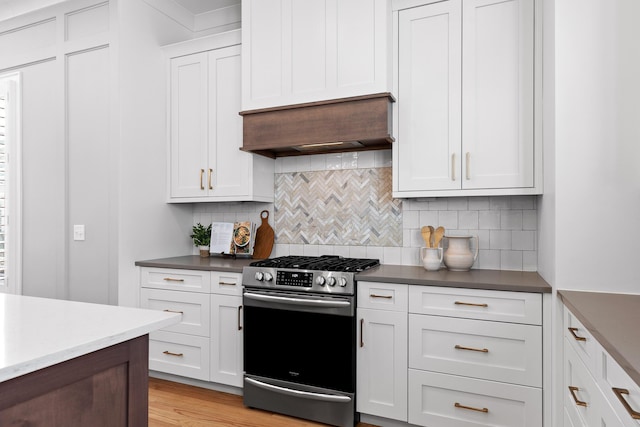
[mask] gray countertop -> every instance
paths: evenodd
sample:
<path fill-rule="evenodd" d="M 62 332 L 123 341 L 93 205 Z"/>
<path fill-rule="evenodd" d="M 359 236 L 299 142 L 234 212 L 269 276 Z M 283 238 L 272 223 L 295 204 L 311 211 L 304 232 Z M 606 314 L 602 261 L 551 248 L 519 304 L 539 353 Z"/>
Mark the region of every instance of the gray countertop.
<path fill-rule="evenodd" d="M 236 259 L 223 257 L 211 257 L 205 258 L 198 255 L 189 255 L 185 256 L 139 261 L 134 262 L 136 266 L 147 267 L 162 268 L 183 269 L 198 270 L 217 271 L 234 272 L 241 273 L 243 267 L 248 265 L 255 260 L 250 258 L 240 258 Z"/>
<path fill-rule="evenodd" d="M 640 332 L 637 328 L 640 323 L 640 295 L 558 290 L 558 294 L 564 303 L 602 346 L 639 386 L 640 384 Z"/>
<path fill-rule="evenodd" d="M 410 284 L 480 289 L 510 291 L 545 293 L 551 293 L 551 286 L 546 282 L 535 272 L 504 271 L 496 270 L 471 270 L 467 272 L 455 272 L 444 269 L 437 271 L 427 271 L 421 266 L 382 265 L 381 266 L 358 274 L 356 279 L 363 281 Z"/>
<path fill-rule="evenodd" d="M 473 270 L 466 272 L 452 272 L 445 269 L 435 272 L 426 271 L 423 267 L 417 266 L 387 265 L 380 266 L 357 274 L 357 279 L 366 281 L 392 283 L 399 283 L 416 285 L 458 287 L 480 289 L 544 293 L 551 292 L 551 287 L 535 272 L 500 271 L 496 270 Z M 203 258 L 196 255 L 157 259 L 136 262 L 135 265 L 145 267 L 219 271 L 242 272 L 242 268 L 255 260 L 244 258 L 235 260 L 230 258 L 215 257 Z"/>

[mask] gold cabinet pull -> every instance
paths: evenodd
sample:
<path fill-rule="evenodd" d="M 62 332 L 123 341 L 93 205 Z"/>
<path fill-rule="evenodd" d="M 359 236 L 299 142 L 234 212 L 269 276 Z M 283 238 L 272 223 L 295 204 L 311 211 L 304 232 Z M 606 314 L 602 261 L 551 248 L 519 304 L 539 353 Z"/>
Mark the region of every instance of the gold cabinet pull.
<path fill-rule="evenodd" d="M 466 180 L 470 180 L 471 179 L 470 175 L 470 152 L 467 152 L 466 155 L 466 163 L 465 167 L 466 171 Z"/>
<path fill-rule="evenodd" d="M 587 402 L 582 401 L 577 398 L 576 393 L 578 390 L 579 392 L 579 388 L 574 386 L 568 386 L 568 388 L 577 406 L 580 406 L 587 407 Z"/>
<path fill-rule="evenodd" d="M 227 282 L 219 281 L 219 283 L 218 284 L 222 286 L 226 285 L 231 286 L 235 286 L 238 284 L 234 282 Z"/>
<path fill-rule="evenodd" d="M 360 321 L 360 346 L 361 348 L 364 347 L 363 335 L 364 319 L 365 318 L 361 318 Z"/>
<path fill-rule="evenodd" d="M 471 303 L 459 301 L 455 301 L 454 304 L 457 305 L 471 306 L 480 307 L 484 307 L 484 308 L 488 307 L 488 304 L 484 303 Z"/>
<path fill-rule="evenodd" d="M 451 179 L 452 181 L 456 181 L 456 155 L 454 152 L 451 156 Z"/>
<path fill-rule="evenodd" d="M 489 351 L 489 350 L 485 348 L 481 349 L 468 347 L 457 345 L 455 345 L 454 349 L 473 351 L 485 353 L 488 353 Z"/>
<path fill-rule="evenodd" d="M 462 405 L 460 403 L 456 402 L 455 401 L 454 406 L 457 408 L 475 411 L 484 413 L 488 413 L 489 412 L 488 408 L 478 408 Z"/>
<path fill-rule="evenodd" d="M 370 294 L 371 299 L 372 298 L 377 298 L 390 299 L 393 297 L 390 295 L 384 295 Z"/>
<path fill-rule="evenodd" d="M 241 320 L 242 316 L 241 312 L 242 308 L 242 306 L 238 306 L 238 329 L 239 331 L 242 330 Z"/>
<path fill-rule="evenodd" d="M 640 419 L 640 412 L 634 411 L 631 407 L 628 402 L 623 395 L 629 395 L 629 391 L 627 389 L 617 388 L 612 388 L 612 390 L 618 398 L 628 413 L 631 417 L 631 418 L 636 420 Z"/>
<path fill-rule="evenodd" d="M 204 169 L 200 169 L 200 186 L 201 190 L 202 190 L 206 189 L 204 187 L 203 181 Z"/>
<path fill-rule="evenodd" d="M 569 327 L 568 329 L 569 331 L 577 341 L 586 341 L 586 338 L 584 337 L 579 336 L 575 333 L 578 331 L 578 328 L 573 327 Z"/>
<path fill-rule="evenodd" d="M 162 310 L 165 312 L 173 313 L 184 314 L 184 312 L 182 311 L 178 311 L 167 309 Z"/>
<path fill-rule="evenodd" d="M 163 354 L 171 356 L 179 357 L 183 357 L 183 353 L 175 353 L 166 350 L 162 352 L 164 353 Z"/>
<path fill-rule="evenodd" d="M 164 281 L 175 282 L 184 282 L 184 279 L 179 279 L 168 277 L 163 278 Z"/>
<path fill-rule="evenodd" d="M 208 189 L 211 190 L 213 189 L 212 184 L 212 175 L 213 171 L 212 169 L 208 169 Z"/>

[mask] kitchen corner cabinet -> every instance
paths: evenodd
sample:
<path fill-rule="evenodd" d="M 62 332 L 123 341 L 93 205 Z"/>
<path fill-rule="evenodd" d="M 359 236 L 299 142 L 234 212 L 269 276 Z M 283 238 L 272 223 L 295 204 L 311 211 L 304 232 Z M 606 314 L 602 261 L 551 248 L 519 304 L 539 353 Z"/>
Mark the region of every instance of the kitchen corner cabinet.
<path fill-rule="evenodd" d="M 287 0 L 242 0 L 242 110 L 249 110 L 377 93 L 389 92 L 391 87 L 391 28 L 389 0 L 309 0 L 302 2 Z"/>
<path fill-rule="evenodd" d="M 539 43 L 540 34 L 535 0 L 449 0 L 436 2 L 408 0 L 396 0 L 394 4 L 394 90 L 398 99 L 394 117 L 396 143 L 393 147 L 393 197 L 414 197 L 529 194 L 541 194 L 542 152 L 539 132 L 534 130 L 534 110 L 541 108 L 536 96 L 540 79 Z"/>
<path fill-rule="evenodd" d="M 238 387 L 242 387 L 242 362 L 243 356 L 241 318 L 241 273 L 141 267 L 141 307 L 145 308 L 182 313 L 182 319 L 180 323 L 150 334 L 149 345 L 149 369 L 190 378 Z"/>
<path fill-rule="evenodd" d="M 169 106 L 168 111 L 169 159 L 168 202 L 258 201 L 273 202 L 274 192 L 274 161 L 263 156 L 257 156 L 240 150 L 242 143 L 242 119 L 240 115 L 241 73 L 241 51 L 239 30 L 218 35 L 165 47 L 169 65 Z"/>
<path fill-rule="evenodd" d="M 640 407 L 640 388 L 621 367 L 602 347 L 569 309 L 564 306 L 564 344 L 563 369 L 564 373 L 563 390 L 564 413 L 563 411 L 564 427 L 596 427 L 607 426 L 636 427 L 640 426 L 640 414 L 636 413 L 638 418 L 634 419 L 633 411 L 638 411 Z M 629 393 L 620 392 L 621 389 Z"/>
<path fill-rule="evenodd" d="M 408 298 L 406 285 L 359 282 L 358 287 L 357 317 L 359 322 L 357 356 L 357 381 L 356 410 L 359 412 L 407 422 L 407 310 Z"/>

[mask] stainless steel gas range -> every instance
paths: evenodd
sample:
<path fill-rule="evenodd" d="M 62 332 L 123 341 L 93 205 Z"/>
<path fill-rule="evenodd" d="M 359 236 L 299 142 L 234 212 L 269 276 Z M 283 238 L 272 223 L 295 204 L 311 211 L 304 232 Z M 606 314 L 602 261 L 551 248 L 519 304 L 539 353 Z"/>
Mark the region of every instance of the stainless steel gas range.
<path fill-rule="evenodd" d="M 355 406 L 356 380 L 356 364 L 355 273 L 379 266 L 378 259 L 345 258 L 332 256 L 311 257 L 305 256 L 288 256 L 254 262 L 243 269 L 244 345 L 244 405 L 344 427 L 351 427 L 358 421 Z"/>

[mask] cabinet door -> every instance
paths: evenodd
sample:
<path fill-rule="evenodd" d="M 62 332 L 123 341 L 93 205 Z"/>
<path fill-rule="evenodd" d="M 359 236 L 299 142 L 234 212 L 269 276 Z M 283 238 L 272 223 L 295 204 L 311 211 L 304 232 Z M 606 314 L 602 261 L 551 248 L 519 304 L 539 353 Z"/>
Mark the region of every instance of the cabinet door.
<path fill-rule="evenodd" d="M 210 381 L 234 386 L 242 387 L 243 367 L 243 340 L 241 319 L 242 315 L 242 297 L 238 296 L 219 295 L 213 294 L 211 298 L 211 366 Z"/>
<path fill-rule="evenodd" d="M 390 25 L 388 0 L 243 0 L 242 5 L 242 32 L 243 67 L 242 108 L 246 110 L 309 102 L 389 91 Z"/>
<path fill-rule="evenodd" d="M 170 122 L 171 155 L 170 168 L 170 197 L 185 197 L 204 196 L 207 172 L 207 53 L 200 53 L 171 59 L 170 68 L 170 97 L 171 101 Z"/>
<path fill-rule="evenodd" d="M 403 421 L 407 421 L 407 313 L 366 309 L 358 309 L 359 328 L 358 335 L 357 362 L 357 397 L 356 408 L 359 412 Z"/>
<path fill-rule="evenodd" d="M 208 53 L 209 123 L 207 181 L 206 185 L 209 196 L 218 197 L 247 195 L 249 191 L 249 182 L 252 154 L 241 151 L 242 141 L 242 118 L 239 114 L 240 108 L 241 77 L 240 52 L 239 45 L 226 48 L 214 50 Z"/>
<path fill-rule="evenodd" d="M 463 189 L 533 187 L 534 147 L 533 133 L 534 81 L 534 0 L 464 0 L 463 13 L 463 43 L 462 116 L 463 120 L 462 139 Z"/>
<path fill-rule="evenodd" d="M 459 0 L 452 0 L 399 11 L 398 70 L 398 85 L 399 105 L 397 143 L 398 156 L 397 170 L 399 191 L 439 190 L 461 189 L 460 157 L 461 135 L 461 8 Z"/>

